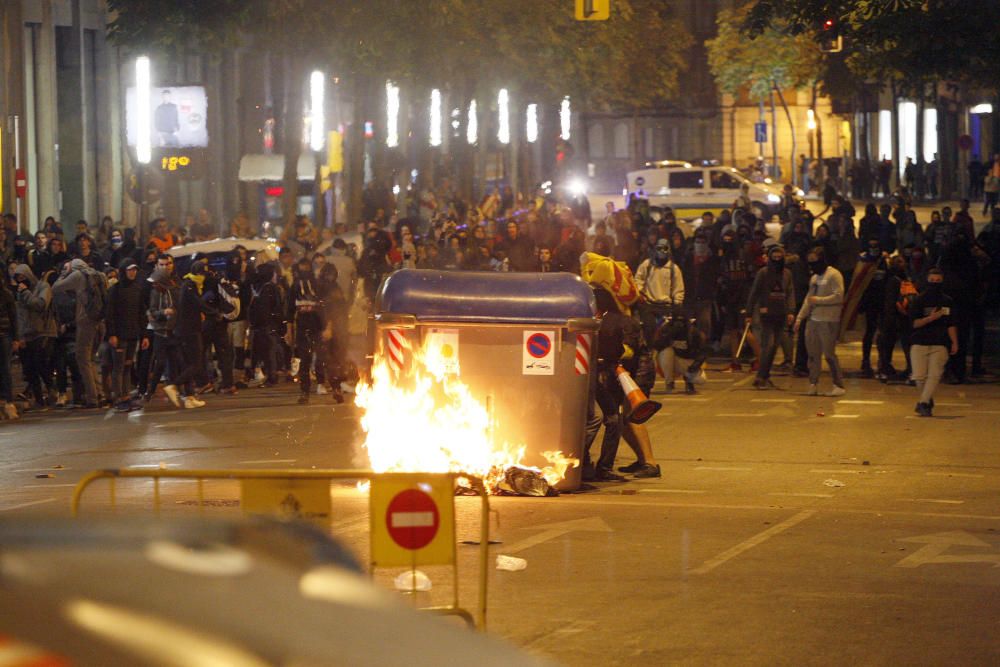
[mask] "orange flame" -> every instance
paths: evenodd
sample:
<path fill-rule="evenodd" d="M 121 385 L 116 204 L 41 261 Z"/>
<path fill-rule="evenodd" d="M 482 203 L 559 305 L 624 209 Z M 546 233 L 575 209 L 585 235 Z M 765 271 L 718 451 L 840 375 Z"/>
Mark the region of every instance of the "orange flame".
<path fill-rule="evenodd" d="M 361 382 L 357 385 L 355 403 L 364 410 L 360 425 L 366 434 L 364 445 L 369 457 L 371 469 L 376 472 L 461 472 L 481 477 L 490 493 L 496 493 L 507 469 L 522 465 L 527 449 L 526 444 L 499 443 L 489 411 L 457 376 L 446 372 L 447 365 L 438 350 L 422 349 L 413 351 L 410 366 L 398 373 L 393 370 L 384 354 L 376 354 L 369 383 Z M 566 457 L 559 451 L 542 452 L 549 465 L 535 470 L 552 486 L 564 478 L 567 470 L 580 464 L 577 459 Z"/>

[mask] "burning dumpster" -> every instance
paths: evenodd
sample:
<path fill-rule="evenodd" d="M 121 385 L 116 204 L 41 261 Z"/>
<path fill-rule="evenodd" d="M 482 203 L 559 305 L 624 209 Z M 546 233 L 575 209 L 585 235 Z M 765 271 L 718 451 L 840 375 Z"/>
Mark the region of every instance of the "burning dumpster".
<path fill-rule="evenodd" d="M 359 386 L 357 402 L 366 411 L 362 420 L 371 467 L 377 471 L 465 471 L 484 477 L 495 492 L 509 489 L 522 476 L 511 472 L 534 471 L 558 491 L 579 488 L 581 452 L 598 326 L 591 288 L 578 277 L 570 274 L 455 272 L 400 270 L 388 278 L 379 293 L 375 311 L 374 360 L 370 382 Z"/>

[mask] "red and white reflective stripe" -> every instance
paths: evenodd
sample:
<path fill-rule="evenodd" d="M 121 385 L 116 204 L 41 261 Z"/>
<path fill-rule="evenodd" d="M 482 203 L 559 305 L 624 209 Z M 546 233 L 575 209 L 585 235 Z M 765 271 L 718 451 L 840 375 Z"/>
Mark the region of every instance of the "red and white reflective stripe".
<path fill-rule="evenodd" d="M 386 350 L 389 363 L 391 369 L 397 372 L 401 371 L 405 362 L 405 350 L 409 349 L 409 345 L 404 330 L 398 329 L 388 329 L 386 332 Z"/>
<path fill-rule="evenodd" d="M 576 341 L 575 364 L 575 369 L 576 375 L 588 375 L 591 358 L 591 334 L 577 334 Z"/>

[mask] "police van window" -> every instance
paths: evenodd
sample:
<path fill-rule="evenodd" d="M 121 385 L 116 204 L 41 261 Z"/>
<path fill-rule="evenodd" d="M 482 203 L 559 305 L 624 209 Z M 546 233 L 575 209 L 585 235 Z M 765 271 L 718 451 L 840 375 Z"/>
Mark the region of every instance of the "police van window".
<path fill-rule="evenodd" d="M 700 189 L 703 185 L 703 175 L 701 170 L 693 170 L 691 171 L 678 171 L 669 173 L 669 187 L 672 189 Z"/>
<path fill-rule="evenodd" d="M 739 189 L 741 185 L 740 180 L 730 173 L 720 170 L 713 170 L 710 172 L 711 186 L 712 188 L 727 189 Z"/>

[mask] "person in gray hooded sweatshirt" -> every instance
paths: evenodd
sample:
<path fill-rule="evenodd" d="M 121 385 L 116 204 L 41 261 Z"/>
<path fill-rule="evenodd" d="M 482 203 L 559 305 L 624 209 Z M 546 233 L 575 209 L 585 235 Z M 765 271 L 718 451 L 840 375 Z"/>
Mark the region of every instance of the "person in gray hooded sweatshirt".
<path fill-rule="evenodd" d="M 103 275 L 93 269 L 83 260 L 74 259 L 64 268 L 62 276 L 52 286 L 53 293 L 57 294 L 66 291 L 73 291 L 76 296 L 76 307 L 75 320 L 76 326 L 75 355 L 78 367 L 83 380 L 85 399 L 85 408 L 99 408 L 97 367 L 94 359 L 97 346 L 103 338 L 104 322 L 93 318 L 88 312 L 87 282 L 97 280 L 106 281 Z M 108 291 L 105 282 L 104 295 Z"/>
<path fill-rule="evenodd" d="M 14 268 L 14 279 L 17 284 L 17 314 L 22 343 L 20 356 L 25 380 L 37 406 L 44 407 L 49 403 L 52 392 L 52 375 L 51 360 L 54 341 L 57 335 L 56 323 L 52 309 L 52 291 L 47 281 L 38 279 L 27 264 L 20 264 Z"/>

